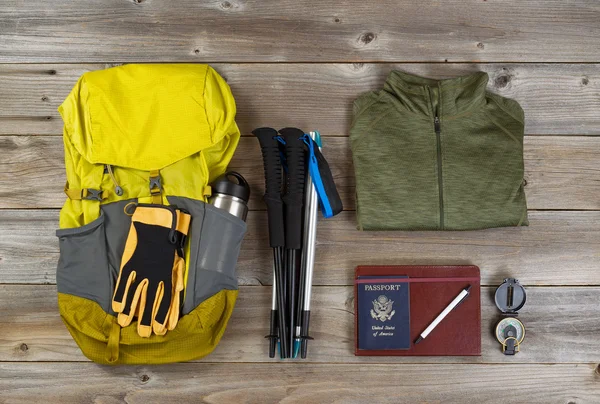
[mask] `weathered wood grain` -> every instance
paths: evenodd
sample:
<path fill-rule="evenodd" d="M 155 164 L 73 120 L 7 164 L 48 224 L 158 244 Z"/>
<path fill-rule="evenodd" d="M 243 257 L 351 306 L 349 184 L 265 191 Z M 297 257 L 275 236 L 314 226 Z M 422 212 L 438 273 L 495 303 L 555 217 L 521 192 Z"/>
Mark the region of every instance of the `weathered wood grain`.
<path fill-rule="evenodd" d="M 223 364 L 191 363 L 156 367 L 142 366 L 105 367 L 89 364 L 62 363 L 34 364 L 0 363 L 2 399 L 11 404 L 39 402 L 79 403 L 84 402 L 146 404 L 171 402 L 227 404 L 233 403 L 260 404 L 280 403 L 323 404 L 346 403 L 468 403 L 487 404 L 500 402 L 504 404 L 529 403 L 570 403 L 577 404 L 596 403 L 600 390 L 594 365 L 563 364 L 559 365 L 417 365 L 395 364 L 381 365 L 273 364 Z M 507 375 L 519 375 L 512 378 L 507 388 Z"/>
<path fill-rule="evenodd" d="M 339 136 L 348 133 L 351 119 L 351 104 L 360 93 L 381 88 L 390 70 L 397 69 L 432 78 L 454 77 L 481 70 L 490 74 L 489 89 L 501 95 L 516 99 L 525 110 L 527 134 L 572 134 L 577 135 L 600 134 L 600 64 L 454 64 L 392 64 L 386 63 L 328 64 L 217 64 L 213 65 L 229 82 L 238 106 L 237 120 L 243 134 L 249 134 L 252 129 L 263 126 L 283 127 L 293 125 L 309 130 L 318 129 L 325 135 Z M 62 122 L 56 109 L 68 94 L 80 75 L 87 71 L 105 68 L 107 64 L 60 64 L 8 65 L 0 65 L 0 134 L 62 134 Z"/>
<path fill-rule="evenodd" d="M 493 301 L 494 287 L 482 288 L 482 357 L 354 357 L 354 292 L 352 287 L 314 287 L 311 320 L 311 335 L 316 339 L 309 344 L 309 356 L 305 362 L 338 363 L 577 363 L 600 363 L 600 350 L 597 336 L 600 331 L 600 314 L 597 309 L 600 304 L 600 287 L 528 287 L 528 302 L 519 317 L 527 327 L 527 333 L 521 353 L 513 357 L 503 355 L 493 333 L 494 326 L 501 317 Z M 57 309 L 56 288 L 51 286 L 0 285 L 0 304 L 4 308 L 0 318 L 3 329 L 0 339 L 0 361 L 87 361 L 62 323 Z M 268 345 L 263 336 L 267 334 L 271 295 L 271 287 L 242 287 L 235 310 L 222 341 L 212 354 L 204 358 L 201 362 L 278 362 L 268 357 Z"/>
<path fill-rule="evenodd" d="M 530 209 L 600 209 L 600 137 L 584 137 L 551 136 L 547 137 L 526 137 L 524 153 L 527 203 Z M 53 136 L 0 136 L 0 208 L 57 208 L 62 206 L 66 197 L 63 192 L 65 180 L 62 138 Z M 326 138 L 324 142 L 324 152 L 330 163 L 335 180 L 346 209 L 355 209 L 354 172 L 348 138 Z M 248 180 L 252 190 L 250 209 L 265 209 L 261 197 L 264 192 L 264 178 L 260 150 L 256 139 L 249 137 L 242 138 L 230 167 L 242 173 Z"/>
<path fill-rule="evenodd" d="M 600 285 L 600 211 L 579 212 L 561 211 L 530 212 L 530 227 L 504 228 L 462 232 L 360 232 L 355 229 L 354 212 L 345 212 L 332 219 L 319 221 L 314 285 L 352 285 L 354 267 L 361 264 L 474 264 L 481 267 L 483 285 L 498 285 L 509 274 L 530 285 Z M 0 283 L 37 284 L 55 282 L 56 264 L 58 260 L 58 242 L 54 234 L 58 221 L 58 210 L 0 210 Z M 244 285 L 270 284 L 272 280 L 272 253 L 268 244 L 266 216 L 265 212 L 250 212 L 248 219 L 248 232 L 244 241 L 237 268 L 239 282 Z"/>
<path fill-rule="evenodd" d="M 51 2 L 35 1 L 26 2 L 16 1 L 4 2 L 0 19 L 0 62 L 179 61 L 263 61 L 446 61 L 545 61 L 552 62 L 597 61 L 600 11 L 596 2 L 589 0 L 570 1 L 552 0 L 488 2 L 472 0 L 466 1 L 459 0 L 425 3 L 418 1 L 379 1 L 376 7 L 357 0 L 327 3 L 312 0 L 294 1 L 243 1 L 237 0 L 202 2 L 186 0 L 173 4 L 147 0 L 106 2 L 99 0 L 87 1 L 85 6 L 65 0 Z"/>

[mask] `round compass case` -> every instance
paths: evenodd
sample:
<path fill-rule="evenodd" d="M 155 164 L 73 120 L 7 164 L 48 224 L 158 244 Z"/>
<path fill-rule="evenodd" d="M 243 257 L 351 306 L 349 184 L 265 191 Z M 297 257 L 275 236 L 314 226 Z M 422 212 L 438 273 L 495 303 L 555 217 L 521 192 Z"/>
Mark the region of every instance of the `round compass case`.
<path fill-rule="evenodd" d="M 511 278 L 507 278 L 497 289 L 495 293 L 495 303 L 499 310 L 503 313 L 503 317 L 497 324 L 495 328 L 495 334 L 496 338 L 502 345 L 502 350 L 505 355 L 513 355 L 520 351 L 520 346 L 525 336 L 525 328 L 522 322 L 517 319 L 518 312 L 524 305 L 526 301 L 526 294 L 525 290 L 518 280 Z"/>

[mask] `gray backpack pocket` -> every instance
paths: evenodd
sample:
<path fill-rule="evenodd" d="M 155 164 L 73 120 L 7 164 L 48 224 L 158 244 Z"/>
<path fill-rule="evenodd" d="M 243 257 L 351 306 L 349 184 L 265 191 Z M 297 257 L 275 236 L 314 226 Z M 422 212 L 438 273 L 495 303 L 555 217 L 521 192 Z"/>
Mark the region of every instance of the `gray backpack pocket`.
<path fill-rule="evenodd" d="M 221 209 L 197 200 L 179 197 L 167 197 L 170 203 L 186 210 L 192 214 L 191 230 L 189 234 L 190 252 L 185 297 L 182 314 L 187 314 L 208 298 L 223 290 L 237 290 L 238 286 L 236 272 L 235 270 L 243 239 L 247 229 L 246 223 L 242 220 Z"/>
<path fill-rule="evenodd" d="M 105 217 L 102 213 L 99 218 L 81 227 L 56 230 L 56 235 L 59 239 L 60 256 L 57 268 L 57 286 L 58 292 L 85 298 L 92 300 L 99 304 L 106 313 L 110 312 L 112 284 L 112 278 L 107 255 L 105 228 Z"/>

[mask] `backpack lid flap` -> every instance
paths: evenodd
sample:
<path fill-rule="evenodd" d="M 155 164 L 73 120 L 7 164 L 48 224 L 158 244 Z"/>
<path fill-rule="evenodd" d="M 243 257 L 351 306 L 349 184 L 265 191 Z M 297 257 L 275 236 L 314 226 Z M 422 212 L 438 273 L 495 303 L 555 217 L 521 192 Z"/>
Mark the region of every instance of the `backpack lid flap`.
<path fill-rule="evenodd" d="M 225 136 L 239 133 L 235 121 L 236 106 L 227 83 L 208 65 L 186 64 L 137 65 L 133 64 L 85 73 L 80 79 L 59 109 L 65 123 L 65 135 L 84 158 L 90 162 L 146 170 L 157 170 L 220 142 Z"/>

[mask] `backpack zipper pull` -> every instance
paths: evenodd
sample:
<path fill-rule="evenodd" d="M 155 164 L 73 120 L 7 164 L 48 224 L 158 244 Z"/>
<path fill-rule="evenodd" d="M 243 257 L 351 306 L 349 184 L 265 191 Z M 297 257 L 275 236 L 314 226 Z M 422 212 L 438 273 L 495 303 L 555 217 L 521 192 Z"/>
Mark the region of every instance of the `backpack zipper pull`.
<path fill-rule="evenodd" d="M 105 164 L 106 169 L 108 172 L 115 186 L 115 192 L 117 196 L 122 196 L 123 194 L 123 190 L 118 183 L 114 175 L 113 171 L 112 166 L 107 164 L 106 166 Z"/>
<path fill-rule="evenodd" d="M 441 132 L 441 128 L 439 116 L 436 115 L 434 118 L 434 128 L 437 135 L 438 133 L 438 136 Z"/>

